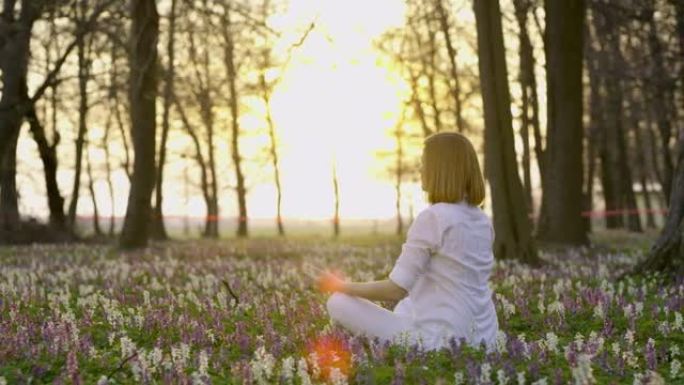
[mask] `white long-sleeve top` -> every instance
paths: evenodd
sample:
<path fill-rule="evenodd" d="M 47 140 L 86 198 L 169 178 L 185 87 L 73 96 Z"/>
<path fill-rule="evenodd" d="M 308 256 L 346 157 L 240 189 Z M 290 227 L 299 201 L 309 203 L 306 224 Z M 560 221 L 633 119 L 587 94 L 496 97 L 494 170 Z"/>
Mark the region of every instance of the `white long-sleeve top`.
<path fill-rule="evenodd" d="M 483 339 L 489 350 L 494 346 L 498 329 L 498 321 L 488 281 L 494 262 L 492 247 L 494 234 L 490 219 L 480 208 L 462 202 L 458 203 L 436 203 L 421 211 L 410 227 L 402 251 L 389 275 L 390 280 L 408 291 L 408 296 L 400 302 L 395 310 L 408 311 L 413 320 L 413 326 L 422 334 L 423 346 L 429 349 L 437 349 L 447 344 L 450 337 L 463 338 L 471 345 L 478 346 Z"/>

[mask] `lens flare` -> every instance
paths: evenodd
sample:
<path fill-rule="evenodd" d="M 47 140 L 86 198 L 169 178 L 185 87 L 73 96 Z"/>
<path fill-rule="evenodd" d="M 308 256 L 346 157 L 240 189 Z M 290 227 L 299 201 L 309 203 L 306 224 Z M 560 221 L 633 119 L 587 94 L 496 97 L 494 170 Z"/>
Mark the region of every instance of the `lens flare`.
<path fill-rule="evenodd" d="M 319 380 L 328 381 L 333 370 L 336 369 L 344 376 L 348 378 L 351 370 L 351 353 L 349 348 L 345 342 L 339 337 L 331 335 L 323 335 L 308 343 L 308 351 L 309 367 L 316 365 L 320 370 L 320 376 Z M 315 358 L 315 362 L 311 361 Z"/>

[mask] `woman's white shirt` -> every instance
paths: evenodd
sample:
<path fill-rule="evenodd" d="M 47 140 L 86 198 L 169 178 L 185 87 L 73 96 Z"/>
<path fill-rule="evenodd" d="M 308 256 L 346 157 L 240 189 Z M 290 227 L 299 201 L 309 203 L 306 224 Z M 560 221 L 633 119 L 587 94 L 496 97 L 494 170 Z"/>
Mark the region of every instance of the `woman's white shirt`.
<path fill-rule="evenodd" d="M 450 337 L 465 338 L 467 343 L 478 346 L 483 340 L 489 349 L 494 346 L 498 329 L 498 322 L 489 284 L 489 279 L 494 262 L 492 247 L 494 234 L 490 219 L 480 208 L 462 202 L 458 203 L 439 203 L 431 205 L 419 214 L 409 228 L 401 252 L 388 278 L 406 290 L 409 295 L 396 307 L 411 309 L 414 326 L 423 336 L 424 347 L 437 348 L 445 345 Z"/>

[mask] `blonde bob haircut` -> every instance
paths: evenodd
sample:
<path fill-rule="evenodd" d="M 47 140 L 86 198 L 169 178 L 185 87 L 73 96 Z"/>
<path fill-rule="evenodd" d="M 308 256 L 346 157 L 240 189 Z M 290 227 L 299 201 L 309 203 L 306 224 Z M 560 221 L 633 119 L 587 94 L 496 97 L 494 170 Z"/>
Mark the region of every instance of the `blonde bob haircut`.
<path fill-rule="evenodd" d="M 431 135 L 425 139 L 422 158 L 422 170 L 421 174 L 423 190 L 427 193 L 429 202 L 433 204 L 441 202 L 454 203 L 464 201 L 474 206 L 482 206 L 485 195 L 484 180 L 473 144 L 464 135 L 454 132 L 444 132 Z"/>

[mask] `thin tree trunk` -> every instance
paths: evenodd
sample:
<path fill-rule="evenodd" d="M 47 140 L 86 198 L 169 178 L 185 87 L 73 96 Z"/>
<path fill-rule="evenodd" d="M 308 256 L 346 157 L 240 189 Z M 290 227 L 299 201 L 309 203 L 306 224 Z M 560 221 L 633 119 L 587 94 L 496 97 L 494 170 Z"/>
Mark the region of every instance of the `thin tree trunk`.
<path fill-rule="evenodd" d="M 151 197 L 155 179 L 155 131 L 157 75 L 157 51 L 156 47 L 159 33 L 159 18 L 154 0 L 137 0 L 132 3 L 131 11 L 132 21 L 132 45 L 130 61 L 130 93 L 131 129 L 135 154 L 133 174 L 126 213 L 120 243 L 123 248 L 143 247 L 147 244 L 149 233 L 149 220 L 151 212 Z"/>
<path fill-rule="evenodd" d="M 523 154 L 522 158 L 523 168 L 523 181 L 528 208 L 530 216 L 534 211 L 534 204 L 532 195 L 531 168 L 530 154 L 531 150 L 530 145 L 530 136 L 529 129 L 532 124 L 532 120 L 536 118 L 536 104 L 532 103 L 531 96 L 534 91 L 536 96 L 536 82 L 534 72 L 534 59 L 532 51 L 532 47 L 527 30 L 527 20 L 530 4 L 527 0 L 516 0 L 514 2 L 516 19 L 519 27 L 519 53 L 520 57 L 519 64 L 520 68 L 519 73 L 519 80 L 522 92 L 521 99 L 522 106 L 520 135 L 523 143 Z"/>
<path fill-rule="evenodd" d="M 627 141 L 627 136 L 628 128 L 625 127 L 625 123 L 618 126 L 620 138 L 618 143 L 620 154 L 621 177 L 623 197 L 624 206 L 627 208 L 628 212 L 627 218 L 628 222 L 628 230 L 635 232 L 643 232 L 637 203 L 633 185 L 634 181 L 630 165 L 631 163 L 629 157 Z M 632 119 L 634 106 L 628 102 L 627 107 L 620 120 L 624 119 L 628 125 Z M 621 90 L 624 86 L 620 85 Z"/>
<path fill-rule="evenodd" d="M 396 125 L 395 138 L 397 146 L 395 173 L 396 212 L 397 223 L 396 230 L 396 234 L 400 236 L 403 234 L 404 225 L 402 215 L 401 213 L 402 185 L 404 171 L 403 158 L 404 153 L 403 142 L 403 126 L 404 122 L 403 119 Z"/>
<path fill-rule="evenodd" d="M 583 206 L 583 129 L 582 125 L 583 109 L 582 75 L 583 61 L 583 40 L 585 12 L 585 5 L 583 0 L 574 1 L 569 3 L 561 0 L 547 0 L 545 4 L 546 17 L 547 65 L 547 101 L 548 121 L 546 155 L 546 174 L 544 178 L 542 205 L 538 234 L 539 238 L 549 242 L 571 245 L 582 245 L 588 243 L 585 224 L 581 214 Z"/>
<path fill-rule="evenodd" d="M 414 107 L 414 111 L 418 118 L 423 132 L 424 137 L 427 137 L 434 132 L 430 129 L 420 97 L 419 90 L 418 75 L 414 73 L 410 67 L 408 70 L 410 72 L 411 82 L 411 100 Z"/>
<path fill-rule="evenodd" d="M 487 174 L 491 185 L 495 234 L 494 253 L 498 259 L 515 258 L 527 263 L 537 264 L 539 261 L 530 228 L 523 188 L 518 175 L 513 139 L 512 118 L 510 108 L 510 94 L 508 86 L 500 8 L 497 0 L 481 0 L 473 2 L 477 32 L 480 80 L 484 110 L 485 132 L 485 157 Z"/>
<path fill-rule="evenodd" d="M 111 132 L 112 118 L 111 111 L 107 117 L 104 133 L 101 146 L 105 154 L 105 164 L 106 178 L 110 202 L 110 216 L 108 233 L 111 238 L 114 235 L 116 222 L 115 224 L 116 206 L 115 191 L 112 179 L 111 154 L 109 147 L 109 141 Z"/>
<path fill-rule="evenodd" d="M 80 184 L 84 143 L 87 130 L 88 100 L 87 88 L 90 75 L 90 60 L 89 58 L 90 52 L 87 52 L 86 43 L 84 39 L 79 39 L 77 46 L 78 70 L 79 108 L 79 122 L 76 142 L 75 143 L 75 158 L 74 177 L 71 197 L 68 212 L 68 223 L 72 231 L 75 229 L 76 212 L 80 193 Z M 84 9 L 80 6 L 81 18 L 83 18 Z M 82 19 L 76 23 L 82 24 Z"/>
<path fill-rule="evenodd" d="M 462 104 L 460 96 L 461 91 L 458 70 L 458 66 L 456 60 L 456 54 L 457 54 L 451 39 L 449 17 L 442 0 L 435 0 L 436 9 L 440 24 L 441 31 L 444 37 L 447 51 L 449 57 L 451 81 L 450 91 L 454 102 L 455 123 L 459 132 L 464 132 L 466 125 L 462 115 Z"/>
<path fill-rule="evenodd" d="M 333 234 L 335 238 L 339 237 L 340 233 L 340 219 L 339 210 L 340 204 L 339 185 L 339 181 L 337 172 L 336 161 L 333 161 L 332 176 L 333 187 L 334 197 L 334 205 L 333 228 Z"/>
<path fill-rule="evenodd" d="M 600 154 L 601 164 L 601 179 L 606 211 L 606 227 L 610 229 L 624 227 L 624 219 L 622 213 L 624 209 L 623 196 L 623 186 L 621 182 L 622 171 L 618 141 L 622 139 L 621 132 L 622 97 L 615 66 L 618 55 L 614 51 L 613 45 L 615 44 L 616 34 L 611 15 L 594 10 L 592 20 L 595 31 L 593 40 L 598 44 L 597 48 L 592 52 L 596 59 L 593 75 L 594 80 L 592 87 L 601 93 L 600 106 L 596 105 L 597 111 L 603 111 Z"/>
<path fill-rule="evenodd" d="M 131 168 L 131 161 L 130 148 L 128 140 L 128 134 L 125 125 L 123 115 L 120 108 L 121 102 L 119 95 L 117 52 L 116 44 L 112 41 L 111 52 L 111 67 L 109 75 L 110 79 L 110 88 L 109 93 L 113 103 L 112 107 L 114 112 L 114 116 L 116 124 L 122 139 L 122 145 L 124 152 L 124 159 L 123 168 L 130 182 L 132 177 Z"/>
<path fill-rule="evenodd" d="M 230 143 L 237 183 L 236 189 L 238 201 L 238 224 L 237 237 L 248 237 L 248 223 L 245 180 L 242 168 L 242 159 L 240 154 L 239 143 L 240 128 L 239 123 L 239 107 L 237 87 L 237 76 L 235 68 L 235 51 L 230 13 L 230 8 L 226 5 L 224 8 L 223 27 L 222 31 L 224 40 L 224 55 L 229 86 L 230 108 L 232 122 L 231 127 L 231 143 Z"/>
<path fill-rule="evenodd" d="M 163 214 L 163 177 L 166 160 L 166 146 L 168 138 L 169 126 L 169 119 L 172 100 L 173 84 L 175 73 L 175 50 L 176 0 L 171 0 L 168 19 L 169 23 L 168 27 L 167 56 L 168 64 L 164 76 L 162 128 L 159 149 L 159 161 L 157 167 L 157 176 L 155 186 L 155 203 L 153 213 L 152 236 L 157 239 L 167 239 L 168 237 L 164 223 Z"/>
<path fill-rule="evenodd" d="M 672 184 L 674 169 L 674 165 L 670 142 L 673 135 L 673 131 L 671 121 L 671 115 L 667 103 L 672 97 L 667 87 L 664 77 L 668 72 L 665 68 L 662 46 L 657 34 L 654 16 L 654 9 L 650 10 L 648 25 L 648 41 L 652 60 L 651 91 L 653 94 L 652 101 L 657 125 L 660 133 L 661 143 L 661 150 L 663 158 L 664 172 L 663 178 L 664 182 L 663 189 L 665 193 L 666 200 L 670 200 L 670 191 L 672 191 Z"/>
<path fill-rule="evenodd" d="M 270 153 L 272 166 L 274 171 L 274 180 L 276 188 L 276 223 L 279 236 L 284 236 L 285 234 L 281 211 L 282 207 L 282 189 L 280 173 L 277 140 L 275 130 L 275 124 L 272 116 L 271 107 L 271 92 L 265 78 L 265 74 L 263 70 L 259 77 L 260 81 L 261 94 L 266 110 L 265 115 L 267 123 L 270 143 L 269 151 Z M 264 53 L 265 69 L 270 65 L 270 60 L 268 52 Z"/>
<path fill-rule="evenodd" d="M 205 219 L 205 227 L 204 234 L 207 234 L 207 230 L 212 226 L 211 222 L 219 219 L 216 217 L 212 217 L 214 211 L 212 208 L 214 199 L 212 197 L 209 186 L 209 180 L 206 162 L 204 158 L 199 138 L 189 120 L 186 114 L 183 106 L 177 99 L 174 92 L 173 97 L 173 102 L 176 108 L 185 128 L 192 140 L 195 151 L 195 159 L 200 169 L 200 180 L 202 193 L 205 203 L 207 209 L 207 213 Z"/>
<path fill-rule="evenodd" d="M 93 206 L 93 228 L 96 236 L 102 235 L 102 230 L 100 224 L 100 220 L 99 209 L 97 201 L 97 198 L 94 186 L 94 178 L 92 170 L 91 160 L 88 147 L 86 150 L 86 170 L 88 177 L 88 189 L 91 197 L 91 201 Z"/>

